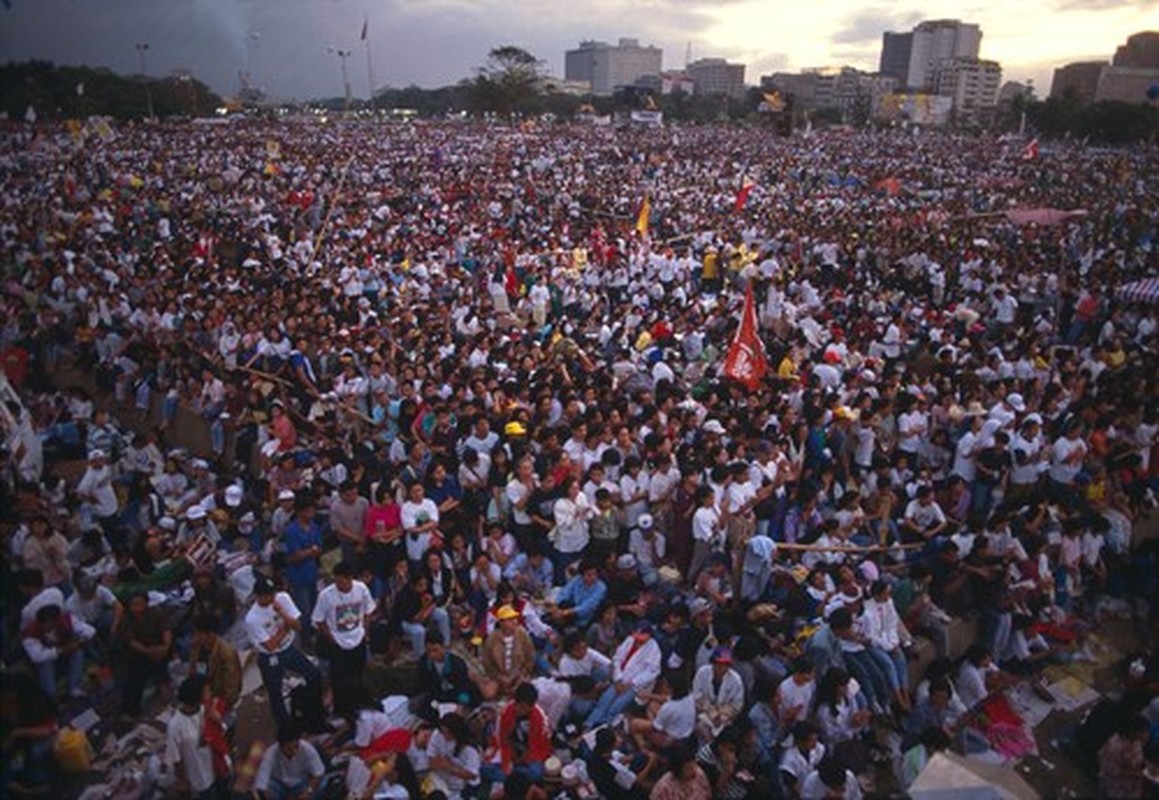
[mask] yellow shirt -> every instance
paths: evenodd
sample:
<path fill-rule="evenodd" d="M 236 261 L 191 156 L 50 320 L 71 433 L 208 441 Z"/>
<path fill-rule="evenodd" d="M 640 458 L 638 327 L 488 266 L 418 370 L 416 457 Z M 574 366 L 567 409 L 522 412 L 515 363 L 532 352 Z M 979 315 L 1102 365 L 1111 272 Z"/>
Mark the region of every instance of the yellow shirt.
<path fill-rule="evenodd" d="M 717 277 L 718 273 L 718 253 L 710 252 L 704 255 L 702 275 L 703 279 L 713 279 Z"/>

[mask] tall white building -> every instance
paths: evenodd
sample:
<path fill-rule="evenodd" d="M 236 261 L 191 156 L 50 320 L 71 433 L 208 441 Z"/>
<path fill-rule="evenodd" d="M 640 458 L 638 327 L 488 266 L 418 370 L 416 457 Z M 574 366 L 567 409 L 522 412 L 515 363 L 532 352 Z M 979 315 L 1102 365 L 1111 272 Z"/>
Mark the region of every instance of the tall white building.
<path fill-rule="evenodd" d="M 978 58 L 982 34 L 978 25 L 957 20 L 933 20 L 921 22 L 910 34 L 884 34 L 881 71 L 902 79 L 902 62 L 905 66 L 903 88 L 915 91 L 931 91 L 934 87 L 934 71 L 942 61 L 959 58 Z"/>
<path fill-rule="evenodd" d="M 610 95 L 619 87 L 634 85 L 642 76 L 656 76 L 662 72 L 662 49 L 654 46 L 641 46 L 635 38 L 621 38 L 616 45 L 597 41 L 582 41 L 577 49 L 565 51 L 565 79 L 569 81 L 588 81 L 593 93 L 599 95 Z"/>

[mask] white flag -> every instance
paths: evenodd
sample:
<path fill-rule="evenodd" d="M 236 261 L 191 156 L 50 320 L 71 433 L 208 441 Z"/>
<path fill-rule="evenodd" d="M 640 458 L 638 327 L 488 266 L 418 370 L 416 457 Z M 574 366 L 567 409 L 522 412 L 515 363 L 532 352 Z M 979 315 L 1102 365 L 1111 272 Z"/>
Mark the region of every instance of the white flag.
<path fill-rule="evenodd" d="M 77 96 L 84 97 L 85 87 L 83 81 L 77 84 L 76 88 L 76 92 Z"/>
<path fill-rule="evenodd" d="M 25 121 L 31 124 L 35 123 L 37 119 L 37 115 L 32 105 L 28 105 L 25 115 Z"/>

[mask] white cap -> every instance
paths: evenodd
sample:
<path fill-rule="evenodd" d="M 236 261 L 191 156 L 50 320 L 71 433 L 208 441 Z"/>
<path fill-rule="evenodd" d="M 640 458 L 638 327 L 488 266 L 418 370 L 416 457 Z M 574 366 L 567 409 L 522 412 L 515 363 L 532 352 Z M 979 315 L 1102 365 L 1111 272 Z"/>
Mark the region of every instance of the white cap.
<path fill-rule="evenodd" d="M 639 516 L 637 524 L 641 530 L 651 530 L 654 524 L 654 519 L 651 514 L 646 513 Z"/>
<path fill-rule="evenodd" d="M 725 434 L 725 429 L 719 421 L 711 418 L 710 420 L 706 421 L 702 427 L 705 432 L 720 435 Z"/>
<path fill-rule="evenodd" d="M 108 457 L 106 452 L 103 449 L 95 448 L 88 453 L 88 459 L 91 460 L 105 459 Z"/>
<path fill-rule="evenodd" d="M 236 508 L 240 506 L 242 502 L 244 494 L 242 487 L 235 485 L 228 486 L 224 493 L 225 504 L 232 508 Z"/>
<path fill-rule="evenodd" d="M 1007 396 L 1007 403 L 1016 411 L 1020 413 L 1025 411 L 1026 408 L 1024 400 L 1021 394 L 1014 393 Z"/>
<path fill-rule="evenodd" d="M 206 516 L 206 511 L 201 505 L 192 505 L 186 512 L 186 518 L 189 520 L 195 520 L 204 519 Z"/>
<path fill-rule="evenodd" d="M 286 489 L 279 492 L 278 497 L 278 501 L 295 500 L 295 493 L 291 490 Z"/>

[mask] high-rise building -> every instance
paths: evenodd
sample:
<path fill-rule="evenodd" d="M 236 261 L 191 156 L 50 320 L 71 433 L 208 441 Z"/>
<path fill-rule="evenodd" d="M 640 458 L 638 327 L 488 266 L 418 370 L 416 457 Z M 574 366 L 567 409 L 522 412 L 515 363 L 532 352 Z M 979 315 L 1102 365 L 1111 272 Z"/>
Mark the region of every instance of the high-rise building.
<path fill-rule="evenodd" d="M 1159 69 L 1159 32 L 1149 31 L 1131 35 L 1125 44 L 1117 48 L 1112 64 L 1116 67 L 1122 67 L 1148 69 Z"/>
<path fill-rule="evenodd" d="M 1144 103 L 1149 101 L 1149 92 L 1152 86 L 1159 85 L 1159 32 L 1142 32 L 1129 37 L 1126 43 L 1117 49 L 1112 63 L 1102 62 L 1078 62 L 1065 65 L 1055 70 L 1050 93 L 1051 98 L 1069 97 L 1083 104 L 1104 101 L 1116 101 L 1130 103 Z"/>
<path fill-rule="evenodd" d="M 960 122 L 980 122 L 997 104 L 998 94 L 1001 83 L 1001 67 L 997 62 L 975 58 L 960 57 L 940 61 L 934 69 L 933 86 L 935 93 L 951 99 L 954 118 Z"/>
<path fill-rule="evenodd" d="M 1099 79 L 1104 67 L 1109 65 L 1105 62 L 1075 62 L 1055 69 L 1050 90 L 1050 97 L 1060 99 L 1068 96 L 1084 104 L 1093 102 L 1099 83 Z"/>
<path fill-rule="evenodd" d="M 604 42 L 586 40 L 581 42 L 578 48 L 565 52 L 565 79 L 571 81 L 586 81 L 591 85 L 593 94 L 608 95 L 620 87 L 633 85 L 644 75 L 659 75 L 662 70 L 662 50 L 654 46 L 641 46 L 635 38 L 621 38 L 615 46 Z"/>
<path fill-rule="evenodd" d="M 723 94 L 731 98 L 741 98 L 745 93 L 745 64 L 732 64 L 721 58 L 702 58 L 688 64 L 686 71 L 693 79 L 696 93 L 703 95 Z"/>
<path fill-rule="evenodd" d="M 978 25 L 957 20 L 933 20 L 922 22 L 909 33 L 896 33 L 888 32 L 883 35 L 883 46 L 880 65 L 882 73 L 896 77 L 904 88 L 916 91 L 933 91 L 934 71 L 941 61 L 958 58 L 978 58 L 982 34 Z"/>
<path fill-rule="evenodd" d="M 905 87 L 908 78 L 909 66 L 913 45 L 913 32 L 904 33 L 884 32 L 883 37 L 883 44 L 879 67 L 879 73 L 896 79 L 898 85 Z"/>

